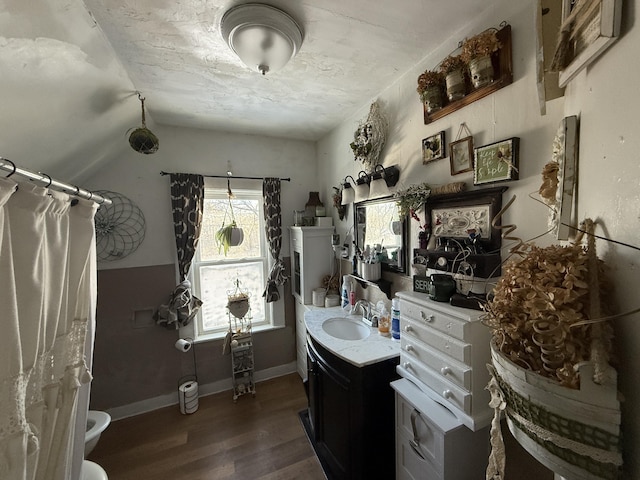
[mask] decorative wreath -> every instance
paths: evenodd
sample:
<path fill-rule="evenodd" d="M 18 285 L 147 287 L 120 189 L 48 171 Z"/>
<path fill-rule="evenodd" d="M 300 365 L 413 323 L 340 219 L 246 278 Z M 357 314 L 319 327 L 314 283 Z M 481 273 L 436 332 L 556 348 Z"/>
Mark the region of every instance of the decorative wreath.
<path fill-rule="evenodd" d="M 366 173 L 371 173 L 378 162 L 379 157 L 386 140 L 387 122 L 381 114 L 378 103 L 374 102 L 371 106 L 367 119 L 361 123 L 354 133 L 354 141 L 349 144 L 354 154 L 354 160 L 362 162 Z"/>

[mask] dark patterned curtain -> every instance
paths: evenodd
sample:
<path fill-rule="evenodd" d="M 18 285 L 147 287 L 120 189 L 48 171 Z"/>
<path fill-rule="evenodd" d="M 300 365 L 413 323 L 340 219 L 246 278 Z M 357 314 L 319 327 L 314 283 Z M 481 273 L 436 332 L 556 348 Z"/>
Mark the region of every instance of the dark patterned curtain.
<path fill-rule="evenodd" d="M 263 295 L 268 303 L 276 301 L 280 298 L 278 286 L 283 285 L 288 279 L 285 273 L 285 267 L 283 262 L 280 258 L 280 253 L 282 240 L 280 196 L 281 186 L 280 178 L 265 178 L 263 182 L 264 212 L 266 234 L 270 252 L 275 262 L 269 274 L 265 290 Z"/>
<path fill-rule="evenodd" d="M 204 179 L 202 175 L 171 173 L 170 177 L 171 181 L 171 197 L 175 236 L 180 278 L 181 282 L 173 292 L 168 303 L 160 306 L 156 316 L 157 323 L 175 329 L 189 324 L 202 305 L 202 301 L 191 294 L 191 285 L 187 277 L 197 246 L 200 235 L 203 214 L 204 194 Z"/>

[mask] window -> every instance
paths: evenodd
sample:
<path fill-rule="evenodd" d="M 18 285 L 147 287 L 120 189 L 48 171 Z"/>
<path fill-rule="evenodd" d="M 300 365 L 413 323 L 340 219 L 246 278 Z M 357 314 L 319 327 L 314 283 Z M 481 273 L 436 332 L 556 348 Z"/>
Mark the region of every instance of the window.
<path fill-rule="evenodd" d="M 252 327 L 271 326 L 272 310 L 262 296 L 269 267 L 269 258 L 263 223 L 263 205 L 262 190 L 234 190 L 230 208 L 226 189 L 214 188 L 205 188 L 205 196 L 202 229 L 198 247 L 191 269 L 192 282 L 195 294 L 203 301 L 203 305 L 197 317 L 194 327 L 195 338 L 199 340 L 218 338 L 225 335 L 229 328 L 229 316 L 227 312 L 227 294 L 236 291 L 236 280 L 240 280 L 240 289 L 248 291 L 250 298 L 250 311 Z M 230 248 L 226 256 L 216 243 L 215 234 L 223 224 L 228 225 L 231 221 L 231 207 L 237 224 L 243 229 L 244 239 L 241 245 Z M 231 316 L 232 325 L 236 320 Z"/>

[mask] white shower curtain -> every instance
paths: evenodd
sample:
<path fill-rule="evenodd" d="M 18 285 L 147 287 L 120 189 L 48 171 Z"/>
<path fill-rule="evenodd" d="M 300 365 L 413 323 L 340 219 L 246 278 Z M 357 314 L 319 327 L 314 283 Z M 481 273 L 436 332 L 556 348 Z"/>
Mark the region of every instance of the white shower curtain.
<path fill-rule="evenodd" d="M 27 183 L 17 183 L 8 178 L 0 178 L 0 350 L 3 360 L 0 364 L 0 480 L 66 480 L 71 478 L 72 450 L 78 388 L 92 379 L 86 367 L 84 352 L 87 323 L 95 306 L 95 259 L 94 218 L 96 204 L 80 199 L 75 206 L 71 206 L 71 197 L 66 194 L 49 190 Z"/>

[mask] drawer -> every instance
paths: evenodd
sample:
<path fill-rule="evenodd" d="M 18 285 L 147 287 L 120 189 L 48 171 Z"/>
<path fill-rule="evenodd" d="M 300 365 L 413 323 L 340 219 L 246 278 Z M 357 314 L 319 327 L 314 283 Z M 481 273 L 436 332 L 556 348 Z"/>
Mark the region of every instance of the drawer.
<path fill-rule="evenodd" d="M 436 349 L 445 354 L 467 365 L 471 365 L 472 355 L 472 346 L 453 338 L 430 327 L 411 320 L 401 314 L 401 328 L 402 332 L 401 337 L 405 335 L 412 339 L 417 340 Z"/>
<path fill-rule="evenodd" d="M 454 317 L 438 311 L 420 306 L 409 302 L 403 302 L 401 305 L 401 313 L 418 323 L 423 323 L 428 325 L 435 329 L 461 340 L 468 340 L 465 336 L 467 326 L 469 322 L 459 318 Z"/>
<path fill-rule="evenodd" d="M 428 417 L 425 413 L 421 412 L 400 395 L 396 394 L 396 428 L 398 439 L 406 442 L 408 451 L 411 451 L 415 457 L 422 459 L 430 464 L 434 470 L 440 471 L 442 466 L 444 451 L 444 437 L 443 433 Z M 415 438 L 419 444 L 416 450 L 411 447 L 410 442 L 414 437 L 413 425 L 415 425 Z"/>
<path fill-rule="evenodd" d="M 435 468 L 430 462 L 420 456 L 417 451 L 422 453 L 422 449 L 415 450 L 411 445 L 410 439 L 398 432 L 396 434 L 396 480 L 443 480 L 441 472 Z"/>
<path fill-rule="evenodd" d="M 440 354 L 405 335 L 401 337 L 401 348 L 407 361 L 415 359 L 428 366 L 441 375 L 460 387 L 471 391 L 472 383 L 473 369 L 467 365 L 461 364 L 455 361 L 451 358 Z"/>
<path fill-rule="evenodd" d="M 416 377 L 420 381 L 429 387 L 438 394 L 442 398 L 445 405 L 448 403 L 458 408 L 468 415 L 472 415 L 472 394 L 444 378 L 440 374 L 416 360 L 407 356 L 406 352 L 401 352 L 400 359 L 400 365 Z"/>

